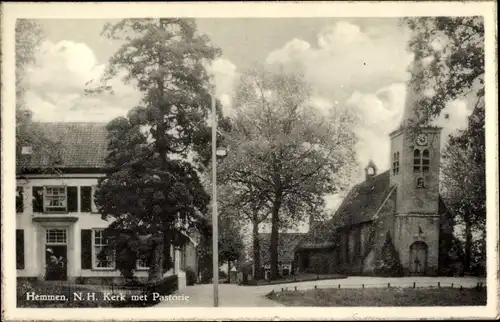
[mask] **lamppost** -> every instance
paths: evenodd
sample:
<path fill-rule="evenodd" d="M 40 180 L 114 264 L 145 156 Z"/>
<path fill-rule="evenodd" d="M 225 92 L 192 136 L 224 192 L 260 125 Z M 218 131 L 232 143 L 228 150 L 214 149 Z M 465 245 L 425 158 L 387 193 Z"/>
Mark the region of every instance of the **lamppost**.
<path fill-rule="evenodd" d="M 218 291 L 219 279 L 219 270 L 218 247 L 218 220 L 217 197 L 217 191 L 216 169 L 217 159 L 224 158 L 227 152 L 225 148 L 217 148 L 217 119 L 215 95 L 215 86 L 212 84 L 211 89 L 212 125 L 212 233 L 213 249 L 212 253 L 213 259 L 213 293 L 214 307 L 218 307 L 219 297 Z"/>

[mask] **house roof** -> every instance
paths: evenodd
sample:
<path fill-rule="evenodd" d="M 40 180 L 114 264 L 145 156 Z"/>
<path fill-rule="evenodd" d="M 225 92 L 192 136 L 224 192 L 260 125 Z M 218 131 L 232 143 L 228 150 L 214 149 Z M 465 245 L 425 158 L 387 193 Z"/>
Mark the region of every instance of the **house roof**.
<path fill-rule="evenodd" d="M 20 153 L 22 147 L 18 147 L 17 166 L 29 169 L 36 169 L 54 166 L 54 154 L 57 161 L 55 167 L 63 169 L 74 169 L 101 168 L 105 166 L 105 159 L 107 155 L 108 134 L 105 123 L 81 123 L 51 122 L 31 122 L 30 127 L 36 131 L 37 135 L 43 136 L 44 140 L 49 143 L 51 152 L 47 153 L 47 148 L 40 144 L 32 143 L 32 154 L 28 155 L 24 155 Z"/>
<path fill-rule="evenodd" d="M 315 221 L 311 226 L 307 234 L 305 234 L 299 243 L 296 247 L 296 249 L 310 249 L 327 248 L 335 246 L 335 233 L 334 235 L 335 228 L 331 221 Z"/>
<path fill-rule="evenodd" d="M 298 248 L 325 248 L 335 246 L 335 229 L 343 227 L 371 221 L 386 199 L 392 191 L 393 187 L 390 184 L 390 172 L 386 171 L 354 186 L 349 192 L 335 213 L 332 219 L 325 222 L 315 222 L 304 237 L 302 242 L 298 246 Z"/>
<path fill-rule="evenodd" d="M 279 233 L 278 248 L 278 261 L 285 262 L 289 262 L 293 261 L 295 249 L 299 243 L 305 235 L 305 233 Z M 259 233 L 260 246 L 261 264 L 270 263 L 270 255 L 269 251 L 270 243 L 270 233 Z"/>

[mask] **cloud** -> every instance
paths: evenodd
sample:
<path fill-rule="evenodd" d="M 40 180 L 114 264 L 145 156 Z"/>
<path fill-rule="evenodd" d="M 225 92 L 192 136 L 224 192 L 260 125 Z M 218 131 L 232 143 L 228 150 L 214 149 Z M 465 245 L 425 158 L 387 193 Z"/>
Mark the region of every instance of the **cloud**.
<path fill-rule="evenodd" d="M 83 93 L 88 81 L 98 81 L 103 76 L 106 65 L 98 63 L 93 51 L 87 44 L 66 40 L 58 42 L 44 41 L 37 56 L 37 63 L 28 69 L 27 79 L 26 104 L 34 112 L 34 119 L 40 121 L 107 122 L 116 117 L 126 115 L 128 111 L 140 102 L 141 94 L 133 85 L 124 83 L 122 79 L 125 73 L 120 73 L 108 82 L 113 87 L 114 95 L 106 94 L 87 96 Z M 229 94 L 232 90 L 233 80 L 235 76 L 236 66 L 228 60 L 218 59 L 213 64 L 216 86 L 216 94 L 225 107 L 231 104 Z"/>
<path fill-rule="evenodd" d="M 360 121 L 356 126 L 356 131 L 361 139 L 357 147 L 360 170 L 364 167 L 371 157 L 382 171 L 389 167 L 389 134 L 399 125 L 404 108 L 406 92 L 406 83 L 409 78 L 408 68 L 413 60 L 413 54 L 407 51 L 407 44 L 410 35 L 409 31 L 403 28 L 395 21 L 382 24 L 366 24 L 362 26 L 346 21 L 340 21 L 333 25 L 327 27 L 317 35 L 317 44 L 312 44 L 300 39 L 293 39 L 282 47 L 270 53 L 267 58 L 267 63 L 302 69 L 318 96 L 322 97 L 324 107 L 336 104 L 352 109 Z M 453 112 L 448 119 L 440 118 L 439 125 L 444 127 L 443 137 L 466 124 L 467 109 L 462 101 L 451 102 L 446 108 Z"/>
<path fill-rule="evenodd" d="M 302 69 L 316 94 L 323 99 L 317 106 L 330 106 L 334 104 L 351 109 L 360 121 L 354 127 L 360 139 L 356 147 L 359 170 L 352 183 L 365 179 L 363 169 L 369 160 L 373 159 L 380 171 L 388 170 L 390 162 L 390 144 L 389 135 L 400 123 L 404 109 L 407 83 L 409 76 L 408 68 L 413 60 L 413 55 L 407 51 L 407 44 L 410 35 L 409 31 L 398 25 L 396 21 L 379 24 L 366 24 L 362 26 L 346 21 L 340 21 L 321 31 L 317 36 L 317 44 L 312 44 L 300 39 L 293 39 L 282 47 L 270 53 L 267 58 L 268 64 Z M 444 147 L 448 135 L 461 128 L 465 128 L 470 110 L 464 100 L 449 103 L 436 123 L 443 128 L 441 146 Z M 328 208 L 333 209 L 339 205 L 335 196 L 327 196 Z M 449 118 L 443 117 L 449 111 Z"/>
<path fill-rule="evenodd" d="M 84 90 L 87 82 L 99 79 L 104 73 L 105 65 L 98 63 L 92 49 L 83 43 L 64 40 L 59 42 L 44 41 L 37 56 L 37 63 L 29 68 L 27 78 L 26 105 L 34 112 L 34 119 L 40 121 L 103 122 L 107 122 L 118 116 L 123 116 L 140 100 L 140 94 L 134 87 L 124 84 L 118 77 L 112 81 L 116 95 L 84 96 Z"/>
<path fill-rule="evenodd" d="M 236 65 L 229 60 L 223 58 L 219 58 L 214 60 L 211 65 L 208 69 L 214 76 L 216 86 L 215 90 L 217 98 L 219 99 L 223 107 L 223 111 L 225 115 L 231 113 L 232 100 L 231 97 L 233 90 L 234 83 L 238 76 L 237 69 Z"/>

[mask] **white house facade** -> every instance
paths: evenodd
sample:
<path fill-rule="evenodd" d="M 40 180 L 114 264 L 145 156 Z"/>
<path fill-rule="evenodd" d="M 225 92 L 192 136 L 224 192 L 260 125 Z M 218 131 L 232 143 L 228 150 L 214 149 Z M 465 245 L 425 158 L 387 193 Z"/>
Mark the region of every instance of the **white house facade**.
<path fill-rule="evenodd" d="M 102 169 L 107 151 L 107 132 L 104 124 L 90 123 L 38 123 L 39 128 L 61 146 L 58 165 L 59 174 L 45 174 L 40 171 L 27 171 L 17 176 L 16 221 L 16 264 L 18 277 L 35 278 L 42 280 L 65 280 L 73 282 L 83 280 L 87 283 L 100 283 L 104 280 L 118 281 L 123 278 L 115 267 L 114 258 L 97 256 L 107 242 L 102 232 L 111 222 L 102 219 L 95 206 L 93 197 L 99 178 L 104 176 Z M 174 265 L 165 275 L 177 274 L 179 278 L 179 289 L 186 285 L 185 269 L 189 267 L 197 272 L 196 242 L 192 242 L 178 250 L 172 246 L 170 250 Z M 44 159 L 36 154 L 36 147 L 20 147 L 18 158 L 25 168 L 33 170 L 44 166 Z M 148 268 L 145 263 L 138 260 L 134 276 L 146 278 L 148 274 Z M 58 262 L 58 274 L 52 274 L 48 271 L 49 263 Z"/>

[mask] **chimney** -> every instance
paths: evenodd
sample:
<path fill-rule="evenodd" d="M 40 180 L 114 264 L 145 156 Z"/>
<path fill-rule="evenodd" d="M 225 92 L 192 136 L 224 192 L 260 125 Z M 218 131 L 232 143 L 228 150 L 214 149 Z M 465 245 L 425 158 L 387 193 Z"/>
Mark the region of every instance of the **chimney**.
<path fill-rule="evenodd" d="M 365 180 L 368 181 L 370 180 L 377 175 L 377 168 L 374 162 L 370 159 L 367 165 L 364 170 L 365 170 Z"/>

